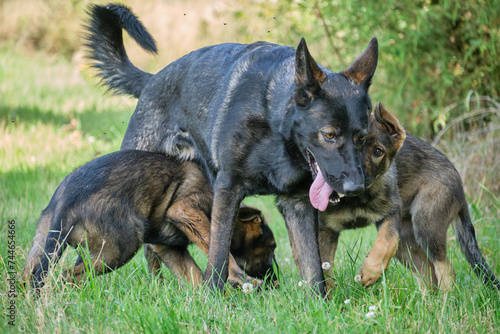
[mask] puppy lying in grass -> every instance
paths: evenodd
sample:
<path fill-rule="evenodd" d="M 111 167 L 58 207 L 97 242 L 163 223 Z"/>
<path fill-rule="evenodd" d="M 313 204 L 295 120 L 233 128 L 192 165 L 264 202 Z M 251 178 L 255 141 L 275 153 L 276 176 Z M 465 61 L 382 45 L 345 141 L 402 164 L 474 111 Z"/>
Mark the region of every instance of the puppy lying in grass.
<path fill-rule="evenodd" d="M 83 248 L 74 267 L 64 272 L 67 282 L 79 282 L 85 277 L 86 263 L 91 263 L 96 274 L 102 274 L 121 267 L 130 260 L 144 243 L 150 244 L 144 247 L 150 270 L 154 275 L 161 265 L 160 260 L 181 279 L 198 285 L 202 280 L 202 272 L 188 251 L 187 245 L 194 242 L 207 254 L 210 235 L 210 219 L 213 195 L 211 187 L 199 165 L 191 161 L 180 161 L 162 154 L 131 150 L 112 153 L 93 160 L 69 174 L 58 187 L 39 220 L 32 248 L 29 253 L 23 272 L 25 280 L 34 279 L 33 286 L 41 287 L 51 264 L 56 264 L 67 245 Z M 271 280 L 277 276 L 273 268 L 275 243 L 273 233 L 264 220 L 259 210 L 248 207 L 240 208 L 232 238 L 229 275 L 231 284 L 242 284 L 255 278 L 263 279 L 267 277 Z M 89 256 L 83 261 L 85 252 Z"/>

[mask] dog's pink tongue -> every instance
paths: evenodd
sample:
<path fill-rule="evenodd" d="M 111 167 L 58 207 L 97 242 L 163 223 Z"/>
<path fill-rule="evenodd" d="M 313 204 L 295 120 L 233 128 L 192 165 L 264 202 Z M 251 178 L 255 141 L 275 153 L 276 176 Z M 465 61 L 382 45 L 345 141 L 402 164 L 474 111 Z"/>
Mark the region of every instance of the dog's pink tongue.
<path fill-rule="evenodd" d="M 309 195 L 312 206 L 320 211 L 324 211 L 327 207 L 329 202 L 329 198 L 332 194 L 333 190 L 326 182 L 320 170 L 318 168 L 318 173 L 313 183 L 310 188 Z"/>

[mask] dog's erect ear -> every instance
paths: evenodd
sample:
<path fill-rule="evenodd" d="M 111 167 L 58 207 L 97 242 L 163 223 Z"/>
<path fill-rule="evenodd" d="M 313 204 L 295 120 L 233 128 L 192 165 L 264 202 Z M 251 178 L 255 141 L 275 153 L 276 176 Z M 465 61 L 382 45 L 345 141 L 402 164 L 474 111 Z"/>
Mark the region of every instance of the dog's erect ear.
<path fill-rule="evenodd" d="M 378 102 L 376 106 L 374 111 L 374 115 L 377 121 L 387 130 L 391 137 L 391 139 L 397 151 L 402 146 L 406 137 L 406 134 L 403 128 L 400 124 L 397 118 L 393 115 L 379 102 Z"/>
<path fill-rule="evenodd" d="M 309 52 L 304 38 L 302 38 L 297 48 L 296 52 L 295 75 L 295 102 L 299 105 L 304 105 L 313 100 L 314 96 L 321 90 L 321 83 L 326 79 L 326 74 L 322 71 Z"/>
<path fill-rule="evenodd" d="M 376 37 L 374 37 L 369 44 L 363 53 L 346 69 L 342 71 L 343 74 L 357 85 L 363 85 L 367 90 L 371 84 L 371 80 L 375 72 L 377 66 L 378 58 L 378 42 Z"/>

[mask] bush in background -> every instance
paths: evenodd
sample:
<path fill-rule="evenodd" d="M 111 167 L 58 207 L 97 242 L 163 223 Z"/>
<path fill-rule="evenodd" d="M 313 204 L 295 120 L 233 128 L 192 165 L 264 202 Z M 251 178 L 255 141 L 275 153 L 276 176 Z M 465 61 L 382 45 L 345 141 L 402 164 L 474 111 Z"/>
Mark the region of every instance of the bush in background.
<path fill-rule="evenodd" d="M 496 0 L 434 0 L 416 1 L 412 0 L 366 1 L 334 0 L 324 1 L 288 0 L 275 3 L 260 2 L 260 16 L 268 20 L 278 20 L 280 28 L 272 31 L 276 38 L 293 45 L 300 36 L 305 36 L 318 59 L 325 60 L 332 69 L 343 69 L 362 51 L 373 36 L 378 38 L 380 46 L 380 58 L 372 93 L 374 99 L 385 101 L 386 105 L 391 106 L 413 133 L 430 137 L 446 125 L 452 115 L 445 112 L 447 106 L 461 99 L 465 99 L 471 90 L 480 95 L 498 97 L 500 90 L 500 64 L 498 60 L 500 53 L 500 2 Z M 250 21 L 253 16 L 241 16 Z"/>
<path fill-rule="evenodd" d="M 374 102 L 381 101 L 396 114 L 407 130 L 428 140 L 443 136 L 447 140 L 435 141 L 453 161 L 466 181 L 467 194 L 479 193 L 478 182 L 485 184 L 497 195 L 500 190 L 500 177 L 497 171 L 500 166 L 500 105 L 497 100 L 500 90 L 500 29 L 500 0 L 414 0 L 362 1 L 336 0 L 319 1 L 295 0 L 270 1 L 254 0 L 225 1 L 193 0 L 153 0 L 149 1 L 125 0 L 121 2 L 133 9 L 155 38 L 159 47 L 158 58 L 141 51 L 124 33 L 126 49 L 135 65 L 154 73 L 176 58 L 202 46 L 225 42 L 238 42 L 245 43 L 261 40 L 295 46 L 303 36 L 316 60 L 336 72 L 348 66 L 364 49 L 373 36 L 378 37 L 380 48 L 379 65 L 370 91 Z M 82 65 L 82 27 L 86 19 L 85 8 L 91 3 L 105 4 L 113 0 L 80 1 L 50 0 L 2 0 L 0 6 L 0 46 L 61 56 Z M 84 74 L 88 73 L 85 66 L 78 66 Z M 455 146 L 442 146 L 449 142 Z"/>

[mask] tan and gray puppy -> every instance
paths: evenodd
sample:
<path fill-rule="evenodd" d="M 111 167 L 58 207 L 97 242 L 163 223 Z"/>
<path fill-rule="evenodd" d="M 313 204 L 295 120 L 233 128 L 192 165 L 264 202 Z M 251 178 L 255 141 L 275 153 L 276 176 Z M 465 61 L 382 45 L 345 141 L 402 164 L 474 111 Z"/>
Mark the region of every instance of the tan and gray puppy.
<path fill-rule="evenodd" d="M 454 269 L 447 256 L 447 231 L 451 223 L 462 251 L 473 269 L 486 285 L 494 286 L 500 289 L 500 283 L 495 277 L 485 260 L 478 246 L 473 225 L 471 221 L 460 175 L 449 160 L 438 150 L 417 137 L 408 134 L 405 142 L 395 159 L 398 177 L 398 186 L 402 202 L 402 221 L 400 235 L 400 242 L 396 256 L 430 287 L 445 290 L 449 289 L 454 278 Z"/>
<path fill-rule="evenodd" d="M 395 256 L 416 274 L 430 288 L 449 289 L 454 276 L 453 267 L 447 258 L 446 245 L 448 227 L 452 223 L 462 250 L 475 272 L 487 284 L 499 288 L 500 284 L 487 264 L 479 249 L 475 235 L 474 227 L 471 222 L 460 176 L 452 164 L 442 153 L 413 135 L 404 133 L 396 118 L 379 103 L 370 117 L 370 127 L 363 154 L 367 191 L 357 199 L 353 198 L 342 198 L 337 206 L 331 206 L 321 215 L 322 225 L 319 236 L 322 261 L 333 261 L 340 232 L 344 229 L 361 227 L 374 222 L 379 230 L 378 236 L 360 272 L 362 283 L 366 286 L 373 284 L 387 266 L 396 248 Z"/>

